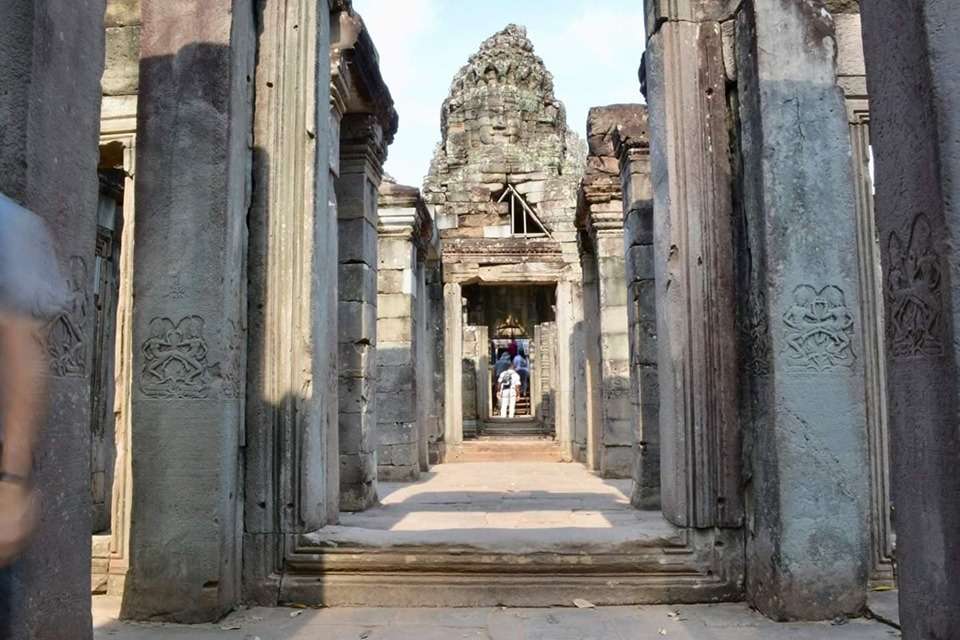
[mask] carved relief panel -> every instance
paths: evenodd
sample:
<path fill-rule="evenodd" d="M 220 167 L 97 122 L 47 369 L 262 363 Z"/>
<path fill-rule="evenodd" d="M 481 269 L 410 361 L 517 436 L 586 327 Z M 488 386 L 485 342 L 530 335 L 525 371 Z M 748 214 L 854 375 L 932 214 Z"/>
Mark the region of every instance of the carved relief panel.
<path fill-rule="evenodd" d="M 208 398 L 216 366 L 208 363 L 208 345 L 205 333 L 205 322 L 203 318 L 194 315 L 185 317 L 177 323 L 168 318 L 155 318 L 149 323 L 150 334 L 141 347 L 144 362 L 141 373 L 140 388 L 146 396 L 154 398 Z"/>
<path fill-rule="evenodd" d="M 934 242 L 932 227 L 926 215 L 920 213 L 913 220 L 910 225 L 899 233 L 893 232 L 889 235 L 887 246 L 889 270 L 887 276 L 887 292 L 890 312 L 887 321 L 887 332 L 893 359 L 902 359 L 929 356 L 940 356 L 944 353 L 943 278 L 942 261 Z"/>
<path fill-rule="evenodd" d="M 785 353 L 788 368 L 792 370 L 817 373 L 852 367 L 857 358 L 853 348 L 854 317 L 847 306 L 844 292 L 837 286 L 826 286 L 819 290 L 809 285 L 801 285 L 794 290 L 792 304 L 785 313 L 783 319 L 786 332 L 786 344 Z"/>

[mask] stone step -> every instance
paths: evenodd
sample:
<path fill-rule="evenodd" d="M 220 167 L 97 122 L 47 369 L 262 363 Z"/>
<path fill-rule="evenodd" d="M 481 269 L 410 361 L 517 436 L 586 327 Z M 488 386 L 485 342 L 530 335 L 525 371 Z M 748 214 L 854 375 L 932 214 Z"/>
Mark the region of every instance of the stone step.
<path fill-rule="evenodd" d="M 710 548 L 714 540 L 690 540 L 680 532 L 660 537 L 637 528 L 630 542 L 608 540 L 607 529 L 596 529 L 588 540 L 583 532 L 565 544 L 550 530 L 532 531 L 536 538 L 499 541 L 494 534 L 484 544 L 436 541 L 418 544 L 416 540 L 399 540 L 395 545 L 367 533 L 341 536 L 342 527 L 329 527 L 312 539 L 302 535 L 281 585 L 280 601 L 322 606 L 459 607 L 534 607 L 571 606 L 577 598 L 599 605 L 676 604 L 738 601 L 744 597 L 735 571 L 724 569 Z"/>
<path fill-rule="evenodd" d="M 495 438 L 486 437 L 478 439 L 466 441 L 454 451 L 448 451 L 447 462 L 497 462 L 501 461 L 530 462 L 570 462 L 569 458 L 562 452 L 559 443 L 551 439 L 518 437 L 510 438 Z"/>

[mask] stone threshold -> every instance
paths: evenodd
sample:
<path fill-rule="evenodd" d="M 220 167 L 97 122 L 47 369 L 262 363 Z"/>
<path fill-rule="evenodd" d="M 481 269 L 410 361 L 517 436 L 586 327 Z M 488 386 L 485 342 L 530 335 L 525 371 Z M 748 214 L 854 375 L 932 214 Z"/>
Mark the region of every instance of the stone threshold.
<path fill-rule="evenodd" d="M 726 545 L 732 549 L 739 537 L 739 531 L 688 531 L 677 529 L 673 536 L 652 535 L 605 546 L 602 541 L 580 544 L 571 541 L 521 547 L 505 546 L 498 550 L 487 546 L 457 543 L 405 544 L 400 536 L 393 544 L 376 546 L 347 543 L 349 537 L 365 538 L 364 532 L 346 532 L 332 526 L 319 532 L 295 537 L 296 550 L 287 556 L 286 571 L 280 578 L 279 601 L 319 606 L 390 606 L 435 607 L 515 606 L 568 606 L 578 597 L 598 605 L 673 604 L 732 602 L 743 600 L 742 573 L 738 558 L 731 559 L 716 551 Z"/>

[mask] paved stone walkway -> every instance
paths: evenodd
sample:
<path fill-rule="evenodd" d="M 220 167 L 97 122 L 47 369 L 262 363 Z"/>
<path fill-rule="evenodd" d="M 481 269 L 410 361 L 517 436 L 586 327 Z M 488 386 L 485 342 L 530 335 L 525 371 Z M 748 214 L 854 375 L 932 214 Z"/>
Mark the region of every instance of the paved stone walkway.
<path fill-rule="evenodd" d="M 465 545 L 499 551 L 506 549 L 517 552 L 550 551 L 569 547 L 606 549 L 621 544 L 641 541 L 666 542 L 678 536 L 678 532 L 657 512 L 642 512 L 631 507 L 629 498 L 630 480 L 603 480 L 578 463 L 523 462 L 473 462 L 436 465 L 421 481 L 413 483 L 379 483 L 381 505 L 360 513 L 342 513 L 340 526 L 326 528 L 317 536 L 341 544 L 356 544 L 381 547 L 393 545 L 438 544 Z"/>
<path fill-rule="evenodd" d="M 119 623 L 114 620 L 116 602 L 108 598 L 95 598 L 95 640 L 203 640 L 209 638 L 233 640 L 670 640 L 889 640 L 901 637 L 898 631 L 877 621 L 853 620 L 841 625 L 826 623 L 773 623 L 743 605 L 608 607 L 593 609 L 335 609 L 313 610 L 279 609 L 252 609 L 235 613 L 219 624 L 191 626 Z"/>

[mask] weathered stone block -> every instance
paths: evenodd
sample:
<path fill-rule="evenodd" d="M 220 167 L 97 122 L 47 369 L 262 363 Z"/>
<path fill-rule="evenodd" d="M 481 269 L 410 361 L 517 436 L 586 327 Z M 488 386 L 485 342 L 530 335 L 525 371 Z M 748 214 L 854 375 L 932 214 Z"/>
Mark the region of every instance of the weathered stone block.
<path fill-rule="evenodd" d="M 372 187 L 368 176 L 364 173 L 348 173 L 345 167 L 336 183 L 337 209 L 338 219 L 341 221 L 362 219 L 375 228 L 378 222 L 377 191 Z"/>
<path fill-rule="evenodd" d="M 413 323 L 413 299 L 411 295 L 401 294 L 379 294 L 378 299 L 378 317 L 380 320 L 385 319 L 405 319 L 409 322 Z"/>
<path fill-rule="evenodd" d="M 413 400 L 412 392 L 415 386 L 416 378 L 416 372 L 413 367 L 405 366 L 380 366 L 378 369 L 377 391 L 380 392 L 410 393 L 410 402 L 414 401 Z"/>
<path fill-rule="evenodd" d="M 377 433 L 375 418 L 371 412 L 361 413 L 340 413 L 339 418 L 339 445 L 341 453 L 350 454 L 368 453 L 373 451 L 376 446 L 375 437 Z"/>
<path fill-rule="evenodd" d="M 379 268 L 384 269 L 408 269 L 413 268 L 416 264 L 416 249 L 412 241 L 406 238 L 381 237 L 379 243 Z"/>
<path fill-rule="evenodd" d="M 104 19 L 104 27 L 115 27 L 138 26 L 141 24 L 140 6 L 140 0 L 108 0 L 106 3 L 106 11 Z"/>
<path fill-rule="evenodd" d="M 379 276 L 376 270 L 366 263 L 340 263 L 338 267 L 338 298 L 343 301 L 364 302 L 370 302 L 377 291 L 377 283 Z"/>
<path fill-rule="evenodd" d="M 413 338 L 413 325 L 409 318 L 382 318 L 377 323 L 377 332 L 385 340 L 392 342 L 412 342 Z"/>
<path fill-rule="evenodd" d="M 381 452 L 386 446 L 397 445 L 407 445 L 414 444 L 417 439 L 417 426 L 415 422 L 382 421 L 378 423 L 378 440 Z M 388 464 L 413 464 L 412 460 L 405 462 L 386 461 L 381 459 L 381 463 Z M 414 446 L 413 456 L 416 451 Z"/>
<path fill-rule="evenodd" d="M 365 453 L 360 454 L 341 454 L 340 459 L 341 475 L 340 475 L 342 486 L 354 486 L 366 484 L 372 484 L 376 478 L 376 455 Z M 361 494 L 366 496 L 366 491 L 362 491 Z"/>
<path fill-rule="evenodd" d="M 109 27 L 105 30 L 106 36 L 106 65 L 102 80 L 103 94 L 111 96 L 137 94 L 139 82 L 140 46 L 140 26 L 125 26 L 123 27 Z"/>
<path fill-rule="evenodd" d="M 375 346 L 377 339 L 377 308 L 375 304 L 340 301 L 338 305 L 338 342 L 343 343 L 352 343 L 365 342 Z"/>
<path fill-rule="evenodd" d="M 372 345 L 363 341 L 358 342 L 342 342 L 337 344 L 338 354 L 338 374 L 341 378 L 362 377 L 375 377 L 376 366 L 380 356 L 380 351 Z"/>
<path fill-rule="evenodd" d="M 376 228 L 369 221 L 362 219 L 349 219 L 338 221 L 338 259 L 340 263 L 363 263 L 372 267 L 377 265 L 378 247 L 378 238 Z"/>
<path fill-rule="evenodd" d="M 339 401 L 339 410 L 341 415 L 347 413 L 359 413 L 373 411 L 376 405 L 375 380 L 367 378 L 340 378 L 338 391 Z"/>
<path fill-rule="evenodd" d="M 380 269 L 377 275 L 378 281 L 378 293 L 387 294 L 401 294 L 415 295 L 415 290 L 413 276 L 413 271 L 410 269 L 399 270 L 393 269 Z"/>
<path fill-rule="evenodd" d="M 400 366 L 413 367 L 414 359 L 413 343 L 409 342 L 399 342 L 385 341 L 381 338 L 378 342 L 377 353 L 377 364 L 379 367 L 388 366 Z"/>
<path fill-rule="evenodd" d="M 403 423 L 413 423 L 417 420 L 416 413 L 416 408 L 412 400 L 409 392 L 403 391 L 386 391 L 380 393 L 378 399 L 378 411 L 377 418 L 379 422 L 384 423 L 390 422 Z"/>
<path fill-rule="evenodd" d="M 610 335 L 604 334 L 601 337 L 601 349 L 603 354 L 610 354 L 612 358 L 628 360 L 630 352 L 629 349 L 629 337 L 625 330 L 624 332 Z"/>
<path fill-rule="evenodd" d="M 630 445 L 622 446 L 604 446 L 602 450 L 602 475 L 606 478 L 631 478 L 635 462 L 635 455 L 634 446 Z"/>
<path fill-rule="evenodd" d="M 655 277 L 654 256 L 654 249 L 652 245 L 634 245 L 629 248 L 627 252 L 627 258 L 626 273 L 630 281 L 641 280 L 653 281 Z"/>

